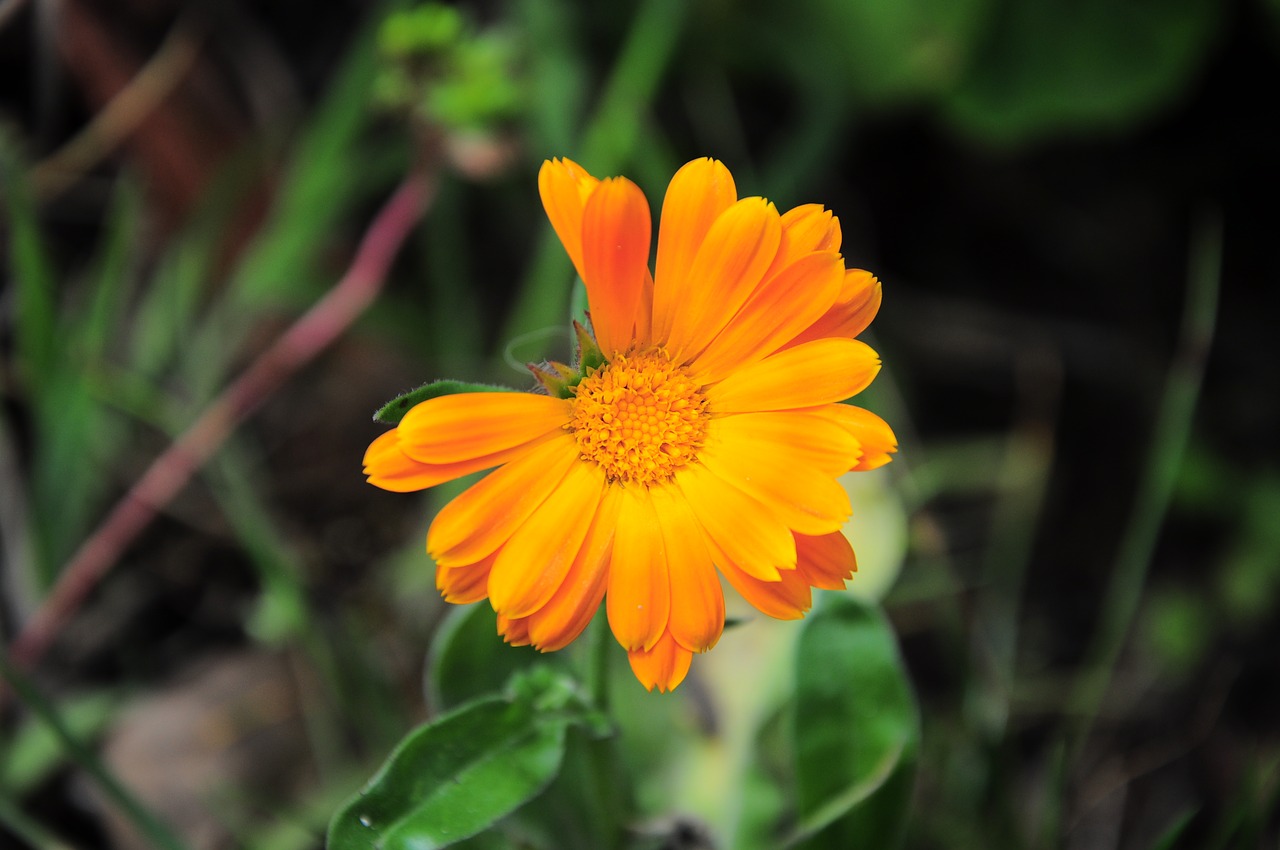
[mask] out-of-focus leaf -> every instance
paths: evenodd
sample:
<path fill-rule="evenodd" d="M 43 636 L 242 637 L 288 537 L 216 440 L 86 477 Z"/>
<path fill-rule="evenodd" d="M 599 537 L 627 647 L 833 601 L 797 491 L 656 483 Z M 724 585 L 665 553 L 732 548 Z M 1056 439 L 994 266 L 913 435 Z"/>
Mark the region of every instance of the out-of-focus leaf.
<path fill-rule="evenodd" d="M 2 745 L 5 756 L 0 762 L 0 785 L 18 796 L 30 790 L 45 778 L 66 759 L 65 749 L 54 731 L 46 724 L 30 720 L 18 728 Z M 70 731 L 80 740 L 91 739 L 107 725 L 114 715 L 118 702 L 114 695 L 99 693 L 68 701 L 59 706 L 62 719 Z"/>
<path fill-rule="evenodd" d="M 797 684 L 794 735 L 800 825 L 793 842 L 806 848 L 840 850 L 851 847 L 892 848 L 901 841 L 914 779 L 919 737 L 918 709 L 889 624 L 877 609 L 846 595 L 830 595 L 806 623 L 797 647 Z"/>
<path fill-rule="evenodd" d="M 386 404 L 374 414 L 374 421 L 390 425 L 398 425 L 403 416 L 416 405 L 428 400 L 447 395 L 474 392 L 513 392 L 512 388 L 496 385 L 472 383 L 453 380 L 441 380 L 433 382 L 401 395 Z"/>
<path fill-rule="evenodd" d="M 0 135 L 0 192 L 4 197 L 8 221 L 9 274 L 16 285 L 16 325 L 17 349 L 27 380 L 37 383 L 47 378 L 57 354 L 55 279 L 53 264 L 41 235 L 36 211 L 24 178 L 20 171 L 21 166 L 7 135 Z"/>
<path fill-rule="evenodd" d="M 779 846 L 784 838 L 784 826 L 795 814 L 794 764 L 789 733 L 792 726 L 791 705 L 773 712 L 760 726 L 753 743 L 742 783 L 740 813 L 735 829 L 734 847 L 763 848 Z"/>
<path fill-rule="evenodd" d="M 1198 811 L 1197 809 L 1192 809 L 1179 815 L 1165 831 L 1153 843 L 1150 850 L 1172 850 L 1193 821 Z"/>
<path fill-rule="evenodd" d="M 448 614 L 432 640 L 424 684 L 425 695 L 429 706 L 438 711 L 446 711 L 479 697 L 500 692 L 516 672 L 544 665 L 564 668 L 567 662 L 564 652 L 543 654 L 529 647 L 513 647 L 505 644 L 496 631 L 496 615 L 486 602 L 467 606 L 456 606 Z"/>
<path fill-rule="evenodd" d="M 1009 144 L 1076 127 L 1123 127 L 1148 115 L 1185 89 L 1186 80 L 1196 71 L 1217 31 L 1223 5 L 1216 0 L 1136 0 L 1119 4 L 1098 0 L 1004 0 L 975 58 L 944 106 L 948 116 L 966 131 L 992 142 Z"/>
<path fill-rule="evenodd" d="M 557 776 L 564 753 L 566 731 L 572 726 L 593 726 L 599 722 L 565 678 L 545 669 L 516 680 L 511 697 L 490 697 L 471 702 L 406 736 L 372 780 L 335 815 L 328 832 L 329 850 L 427 850 L 449 846 L 478 834 L 537 795 Z"/>

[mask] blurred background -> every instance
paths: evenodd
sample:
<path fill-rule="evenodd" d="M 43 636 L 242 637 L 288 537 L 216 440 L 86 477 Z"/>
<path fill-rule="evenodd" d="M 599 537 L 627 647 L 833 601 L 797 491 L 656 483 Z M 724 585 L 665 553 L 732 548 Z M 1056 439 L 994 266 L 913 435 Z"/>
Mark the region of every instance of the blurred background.
<path fill-rule="evenodd" d="M 1278 308 L 1280 4 L 1272 0 L 811 0 L 787 4 L 750 0 L 480 0 L 449 5 L 158 0 L 0 0 L 0 399 L 0 629 L 14 642 L 77 549 L 150 464 L 240 372 L 343 275 L 367 225 L 408 172 L 433 188 L 376 301 L 326 352 L 291 375 L 134 540 L 22 676 L 40 697 L 7 695 L 0 707 L 0 846 L 152 847 L 112 787 L 161 818 L 191 847 L 318 848 L 328 816 L 431 707 L 422 660 L 445 613 L 421 542 L 436 499 L 383 493 L 363 483 L 359 464 L 381 402 L 440 376 L 529 386 L 523 362 L 567 355 L 572 273 L 537 201 L 536 170 L 545 158 L 569 155 L 597 175 L 625 173 L 645 189 L 656 215 L 670 174 L 697 155 L 724 160 L 743 195 L 764 194 L 783 208 L 818 201 L 841 217 L 846 264 L 872 269 L 884 283 L 884 306 L 868 337 L 886 368 L 861 402 L 893 423 L 902 447 L 892 466 L 851 482 L 861 570 L 852 591 L 884 600 L 920 702 L 923 742 L 907 848 L 1275 847 L 1280 833 L 1280 500 Z M 638 747 L 639 796 L 663 835 L 707 833 L 732 848 L 737 729 L 759 685 L 744 679 L 767 623 L 734 629 L 673 698 L 619 683 L 616 700 L 680 730 L 687 751 L 673 774 Z M 50 716 L 88 750 L 58 743 Z M 786 657 L 762 668 L 785 680 Z"/>

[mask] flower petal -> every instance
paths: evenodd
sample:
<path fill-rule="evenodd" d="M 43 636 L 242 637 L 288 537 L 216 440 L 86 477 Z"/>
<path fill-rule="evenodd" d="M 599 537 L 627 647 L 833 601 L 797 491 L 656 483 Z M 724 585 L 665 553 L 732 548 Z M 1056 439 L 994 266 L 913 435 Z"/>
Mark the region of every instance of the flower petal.
<path fill-rule="evenodd" d="M 524 392 L 476 392 L 443 396 L 420 403 L 407 412 L 398 427 L 401 449 L 413 459 L 430 464 L 448 464 L 470 461 L 517 447 L 562 428 L 569 422 L 572 411 L 572 401 Z"/>
<path fill-rule="evenodd" d="M 673 319 L 682 306 L 684 294 L 698 283 L 691 275 L 694 260 L 709 230 L 718 217 L 738 199 L 732 175 L 721 162 L 707 158 L 692 160 L 676 172 L 668 187 L 662 206 L 655 274 L 652 338 L 655 342 L 665 343 L 670 333 Z"/>
<path fill-rule="evenodd" d="M 633 672 L 640 683 L 650 692 L 656 687 L 663 693 L 673 690 L 683 681 L 687 674 L 691 663 L 692 653 L 677 642 L 668 632 L 662 636 L 650 650 L 628 650 L 628 656 Z"/>
<path fill-rule="evenodd" d="M 857 568 L 853 547 L 843 533 L 839 531 L 819 536 L 796 535 L 797 557 L 797 571 L 814 587 L 832 590 L 842 590 Z"/>
<path fill-rule="evenodd" d="M 847 404 L 833 404 L 814 409 L 814 413 L 828 418 L 854 437 L 861 447 L 861 455 L 856 463 L 850 467 L 850 471 L 867 471 L 885 465 L 892 460 L 891 455 L 897 451 L 898 444 L 895 434 L 887 423 L 877 415 L 863 408 Z"/>
<path fill-rule="evenodd" d="M 780 218 L 774 205 L 759 197 L 742 199 L 721 214 L 707 233 L 689 271 L 689 283 L 680 295 L 667 343 L 672 359 L 677 362 L 688 361 L 698 354 L 728 323 L 755 290 L 776 255 L 781 231 Z"/>
<path fill-rule="evenodd" d="M 512 646 L 528 646 L 530 642 L 528 631 L 528 618 L 513 618 L 499 612 L 496 618 L 498 635 L 503 637 L 504 642 Z"/>
<path fill-rule="evenodd" d="M 752 444 L 751 451 L 783 456 L 789 465 L 810 467 L 833 478 L 847 471 L 860 454 L 859 444 L 842 423 L 835 420 L 841 413 L 826 409 L 832 405 L 812 409 L 736 414 L 713 419 L 709 424 L 709 446 L 714 451 L 721 435 L 739 447 L 746 442 Z"/>
<path fill-rule="evenodd" d="M 779 619 L 800 619 L 812 604 L 811 589 L 806 577 L 795 570 L 780 571 L 777 580 L 764 580 L 743 570 L 732 558 L 712 545 L 715 561 L 729 583 L 746 601 L 766 615 Z"/>
<path fill-rule="evenodd" d="M 732 485 L 761 503 L 792 531 L 812 535 L 820 535 L 838 530 L 852 513 L 847 492 L 835 478 L 812 465 L 801 462 L 786 447 L 757 437 L 750 428 L 733 422 L 742 416 L 711 421 L 706 444 L 698 454 L 702 464 L 719 479 Z"/>
<path fill-rule="evenodd" d="M 657 533 L 659 520 L 644 488 L 622 487 L 607 587 L 606 608 L 610 626 L 618 641 L 628 650 L 651 649 L 666 630 L 671 604 L 668 559 L 661 533 Z"/>
<path fill-rule="evenodd" d="M 583 254 L 582 276 L 586 286 L 595 336 L 607 360 L 631 347 L 637 311 L 647 275 L 651 233 L 651 221 L 648 203 L 640 189 L 626 178 L 609 178 L 599 183 L 585 205 L 582 224 Z"/>
<path fill-rule="evenodd" d="M 826 312 L 838 293 L 843 276 L 843 262 L 838 254 L 832 252 L 809 253 L 766 279 L 724 329 L 689 365 L 692 371 L 709 382 L 722 378 L 733 370 L 766 357 L 809 327 Z"/>
<path fill-rule="evenodd" d="M 541 608 L 529 616 L 529 634 L 532 645 L 544 651 L 558 650 L 575 640 L 591 621 L 605 594 L 611 550 L 620 502 L 621 487 L 607 487 L 604 493 L 574 562 L 556 594 Z"/>
<path fill-rule="evenodd" d="M 588 528 L 606 487 L 605 479 L 595 464 L 575 463 L 553 491 L 511 535 L 493 566 L 489 584 L 489 597 L 494 610 L 511 618 L 524 618 L 543 607 L 560 588 L 577 556 Z"/>
<path fill-rule="evenodd" d="M 364 470 L 370 484 L 392 492 L 408 492 L 426 489 L 452 479 L 503 463 L 511 456 L 511 451 L 474 459 L 463 463 L 442 465 L 425 464 L 408 456 L 401 447 L 399 429 L 393 429 L 377 437 L 370 445 L 364 456 Z"/>
<path fill-rule="evenodd" d="M 778 253 L 772 266 L 766 274 L 766 279 L 805 255 L 814 252 L 840 252 L 842 236 L 838 218 L 818 204 L 808 204 L 793 208 L 781 216 L 782 234 Z"/>
<path fill-rule="evenodd" d="M 882 286 L 878 279 L 865 270 L 851 269 L 846 271 L 840 293 L 831 308 L 809 328 L 798 335 L 789 345 L 795 345 L 816 339 L 828 337 L 855 337 L 868 327 L 880 308 L 882 297 Z"/>
<path fill-rule="evenodd" d="M 436 584 L 446 602 L 457 604 L 469 604 L 487 598 L 488 580 L 492 566 L 497 556 L 495 552 L 475 563 L 448 567 L 438 566 L 436 572 Z"/>
<path fill-rule="evenodd" d="M 654 506 L 668 557 L 671 588 L 671 607 L 667 631 L 683 647 L 694 652 L 703 652 L 714 646 L 723 631 L 725 612 L 723 595 L 713 562 L 704 544 L 702 530 L 683 495 L 673 487 L 654 486 L 649 488 L 649 497 Z"/>
<path fill-rule="evenodd" d="M 574 161 L 566 159 L 544 161 L 539 173 L 539 192 L 549 220 L 572 261 L 579 276 L 583 278 L 582 247 L 582 217 L 586 201 L 599 181 Z"/>
<path fill-rule="evenodd" d="M 566 432 L 541 443 L 486 476 L 442 508 L 429 528 L 427 542 L 428 551 L 438 564 L 449 566 L 475 562 L 496 551 L 561 482 L 573 464 L 579 463 L 577 445 L 572 435 Z"/>
<path fill-rule="evenodd" d="M 787 409 L 819 405 L 849 398 L 867 387 L 879 371 L 880 362 L 875 352 L 865 344 L 852 339 L 834 338 L 817 340 L 783 350 L 733 373 L 718 383 L 711 385 L 706 392 L 709 409 L 718 414 Z"/>
<path fill-rule="evenodd" d="M 792 570 L 795 564 L 794 539 L 788 527 L 763 504 L 722 480 L 700 464 L 691 464 L 678 471 L 674 483 L 682 492 L 700 525 L 709 548 L 713 543 L 743 569 L 763 580 L 776 580 L 779 570 Z"/>

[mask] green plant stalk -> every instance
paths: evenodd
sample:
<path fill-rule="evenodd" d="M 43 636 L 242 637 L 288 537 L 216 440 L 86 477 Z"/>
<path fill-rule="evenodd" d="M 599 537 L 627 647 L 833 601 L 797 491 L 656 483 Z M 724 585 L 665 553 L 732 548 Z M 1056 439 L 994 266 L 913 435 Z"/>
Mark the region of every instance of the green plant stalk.
<path fill-rule="evenodd" d="M 157 847 L 167 850 L 185 850 L 185 845 L 163 822 L 152 813 L 123 785 L 88 747 L 78 740 L 62 719 L 55 706 L 11 662 L 4 654 L 0 652 L 0 672 L 21 699 L 57 736 L 69 758 L 94 779 L 127 818 Z"/>
<path fill-rule="evenodd" d="M 1200 393 L 1204 368 L 1214 334 L 1221 276 L 1222 230 L 1219 218 L 1205 216 L 1194 230 L 1186 299 L 1178 349 L 1167 376 L 1148 455 L 1132 515 L 1122 539 L 1094 638 L 1069 705 L 1074 721 L 1072 756 L 1078 756 L 1095 720 L 1114 673 L 1114 669 L 1138 611 L 1155 545 L 1171 499 L 1179 467 L 1185 454 Z"/>
<path fill-rule="evenodd" d="M 0 789 L 0 822 L 11 832 L 29 845 L 47 850 L 71 850 L 71 846 L 59 838 L 20 809 L 4 790 Z"/>
<path fill-rule="evenodd" d="M 583 137 L 580 156 L 586 166 L 604 174 L 612 173 L 627 163 L 635 148 L 640 132 L 641 117 L 646 110 L 683 30 L 683 19 L 688 4 L 683 0 L 645 0 L 629 30 L 629 34 Z M 511 339 L 531 331 L 559 325 L 569 298 L 569 277 L 566 272 L 567 262 L 557 237 L 548 229 L 540 243 L 502 338 Z"/>

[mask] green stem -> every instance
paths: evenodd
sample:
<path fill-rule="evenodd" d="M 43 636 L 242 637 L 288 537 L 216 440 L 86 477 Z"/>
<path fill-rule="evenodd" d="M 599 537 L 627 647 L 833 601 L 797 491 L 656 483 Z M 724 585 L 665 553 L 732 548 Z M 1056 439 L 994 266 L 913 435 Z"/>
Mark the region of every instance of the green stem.
<path fill-rule="evenodd" d="M 12 664 L 7 655 L 0 653 L 0 672 L 21 699 L 41 721 L 48 725 L 60 741 L 68 757 L 95 780 L 106 794 L 138 829 L 149 838 L 154 846 L 168 850 L 185 850 L 185 845 L 173 832 L 126 789 L 92 751 L 77 739 L 62 719 L 54 705 Z"/>
<path fill-rule="evenodd" d="M 606 617 L 599 613 L 591 627 L 590 653 L 588 660 L 587 680 L 593 705 L 601 712 L 607 714 L 609 710 L 609 661 L 613 648 L 613 637 Z"/>
<path fill-rule="evenodd" d="M 1215 217 L 1201 222 L 1194 232 L 1187 294 L 1178 348 L 1165 382 L 1145 469 L 1104 599 L 1100 621 L 1070 704 L 1078 725 L 1073 736 L 1073 755 L 1078 755 L 1098 713 L 1139 607 L 1153 552 L 1173 494 L 1177 475 L 1189 440 L 1206 361 L 1213 338 L 1220 285 L 1222 244 L 1221 222 Z"/>

